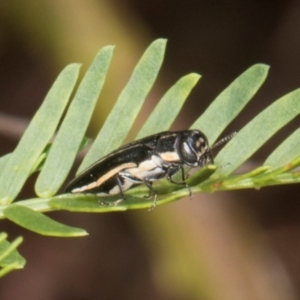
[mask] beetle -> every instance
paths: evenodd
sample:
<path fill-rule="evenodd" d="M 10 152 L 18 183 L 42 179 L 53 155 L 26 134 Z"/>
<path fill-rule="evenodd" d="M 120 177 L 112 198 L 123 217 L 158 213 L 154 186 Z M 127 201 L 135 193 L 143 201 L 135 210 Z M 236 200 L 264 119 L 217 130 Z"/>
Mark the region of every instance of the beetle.
<path fill-rule="evenodd" d="M 187 166 L 192 168 L 199 167 L 214 163 L 212 152 L 212 148 L 221 144 L 229 140 L 235 133 L 222 139 L 212 147 L 209 147 L 208 141 L 204 133 L 198 130 L 183 130 L 173 132 L 169 131 L 161 132 L 124 145 L 97 161 L 76 177 L 68 184 L 65 191 L 68 193 L 90 193 L 99 196 L 115 195 L 120 194 L 122 199 L 116 201 L 115 204 L 125 200 L 124 192 L 133 187 L 140 184 L 145 184 L 149 190 L 148 198 L 154 197 L 152 207 L 156 207 L 157 193 L 152 187 L 152 183 L 163 178 L 174 184 L 185 184 L 189 190 L 191 197 L 191 192 L 185 181 L 186 175 L 183 168 Z M 174 181 L 171 177 L 181 170 L 182 181 Z"/>

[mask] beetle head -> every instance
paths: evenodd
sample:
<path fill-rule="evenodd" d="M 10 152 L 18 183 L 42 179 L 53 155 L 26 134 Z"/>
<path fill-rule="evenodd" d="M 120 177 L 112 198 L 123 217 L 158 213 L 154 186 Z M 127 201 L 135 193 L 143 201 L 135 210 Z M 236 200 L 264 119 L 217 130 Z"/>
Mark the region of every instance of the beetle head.
<path fill-rule="evenodd" d="M 184 135 L 180 141 L 179 146 L 179 153 L 181 158 L 185 164 L 191 167 L 195 167 L 202 166 L 209 164 L 213 164 L 213 157 L 211 152 L 211 148 L 209 147 L 207 138 L 203 133 L 197 130 L 188 130 Z"/>
<path fill-rule="evenodd" d="M 179 144 L 179 153 L 181 158 L 185 164 L 191 167 L 202 167 L 209 164 L 213 164 L 214 162 L 212 153 L 212 149 L 224 144 L 232 138 L 236 133 L 235 132 L 223 138 L 216 143 L 211 147 L 209 147 L 208 141 L 206 137 L 203 133 L 198 130 L 189 130 L 185 132 L 185 133 Z"/>

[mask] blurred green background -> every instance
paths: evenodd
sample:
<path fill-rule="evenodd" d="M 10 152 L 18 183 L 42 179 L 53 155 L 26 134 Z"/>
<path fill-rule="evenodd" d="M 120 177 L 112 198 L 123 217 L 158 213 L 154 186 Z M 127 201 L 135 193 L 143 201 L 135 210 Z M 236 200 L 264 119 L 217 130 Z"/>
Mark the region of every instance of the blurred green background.
<path fill-rule="evenodd" d="M 300 86 L 300 4 L 296 1 L 252 1 L 230 0 L 203 1 L 131 0 L 45 1 L 0 1 L 0 114 L 1 156 L 13 150 L 28 121 L 39 106 L 52 83 L 63 67 L 72 62 L 82 62 L 82 75 L 100 48 L 109 44 L 116 45 L 111 67 L 96 111 L 88 132 L 89 137 L 95 136 L 128 79 L 134 66 L 148 45 L 157 37 L 168 38 L 166 58 L 157 82 L 150 94 L 135 127 L 135 132 L 165 91 L 180 77 L 191 72 L 197 72 L 203 76 L 187 102 L 173 129 L 187 129 L 215 97 L 235 78 L 254 63 L 262 62 L 272 65 L 269 78 L 257 95 L 227 131 L 238 130 L 262 109 L 284 94 Z M 11 239 L 21 234 L 26 238 L 19 250 L 27 260 L 26 269 L 13 272 L 0 280 L 0 300 L 27 299 L 37 300 L 68 299 L 160 299 L 164 300 L 203 299 L 207 300 L 298 299 L 300 294 L 300 218 L 299 185 L 266 188 L 260 191 L 240 191 L 207 195 L 202 194 L 167 205 L 158 207 L 151 214 L 146 210 L 109 214 L 74 214 L 66 212 L 51 213 L 52 217 L 71 225 L 84 228 L 91 234 L 87 237 L 70 239 L 46 238 L 21 229 L 7 221 L 1 221 L 1 231 L 7 231 Z M 248 167 L 259 165 L 271 150 L 283 140 L 299 123 L 299 117 L 267 143 L 248 163 Z M 19 197 L 25 199 L 33 196 L 33 187 L 29 184 Z"/>

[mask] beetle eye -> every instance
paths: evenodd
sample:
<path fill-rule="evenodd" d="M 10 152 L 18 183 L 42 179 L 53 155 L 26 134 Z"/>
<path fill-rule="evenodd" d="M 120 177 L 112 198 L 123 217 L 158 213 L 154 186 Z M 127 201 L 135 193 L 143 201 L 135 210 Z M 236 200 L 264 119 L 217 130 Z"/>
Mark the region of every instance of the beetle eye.
<path fill-rule="evenodd" d="M 185 163 L 189 165 L 194 165 L 197 161 L 197 156 L 193 150 L 187 142 L 183 142 L 180 148 L 181 156 Z"/>

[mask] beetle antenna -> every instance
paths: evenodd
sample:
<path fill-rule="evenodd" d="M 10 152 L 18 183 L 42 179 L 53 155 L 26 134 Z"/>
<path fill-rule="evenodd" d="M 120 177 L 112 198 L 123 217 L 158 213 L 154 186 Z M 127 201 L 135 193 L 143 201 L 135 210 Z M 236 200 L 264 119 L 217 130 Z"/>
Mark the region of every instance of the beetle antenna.
<path fill-rule="evenodd" d="M 234 132 L 230 134 L 231 135 L 226 136 L 220 140 L 212 146 L 211 145 L 210 150 L 214 149 L 214 148 L 218 147 L 227 142 L 234 137 L 237 133 L 238 132 Z"/>

